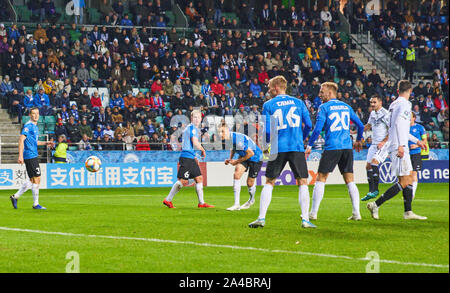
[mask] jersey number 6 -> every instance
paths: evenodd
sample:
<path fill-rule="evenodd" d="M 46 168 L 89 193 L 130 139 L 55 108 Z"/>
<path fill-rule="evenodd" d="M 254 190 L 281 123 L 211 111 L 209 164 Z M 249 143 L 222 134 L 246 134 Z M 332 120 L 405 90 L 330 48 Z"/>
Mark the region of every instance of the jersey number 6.
<path fill-rule="evenodd" d="M 298 108 L 296 107 L 291 107 L 289 110 L 288 115 L 287 113 L 286 118 L 288 125 L 292 128 L 299 127 L 300 125 L 300 120 L 301 122 L 300 116 L 299 116 L 293 112 Z M 278 109 L 274 112 L 273 116 L 278 120 L 278 123 L 277 130 L 285 129 L 287 126 L 284 122 L 282 110 Z"/>

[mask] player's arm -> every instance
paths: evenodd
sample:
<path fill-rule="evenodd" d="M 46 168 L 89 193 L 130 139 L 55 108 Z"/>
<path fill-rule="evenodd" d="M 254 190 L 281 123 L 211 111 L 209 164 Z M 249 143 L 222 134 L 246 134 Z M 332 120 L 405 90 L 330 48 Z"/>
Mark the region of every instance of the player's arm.
<path fill-rule="evenodd" d="M 326 119 L 326 115 L 325 110 L 321 107 L 319 107 L 318 113 L 317 115 L 316 124 L 312 133 L 309 139 L 307 149 L 306 147 L 305 154 L 307 158 L 311 152 L 312 147 L 314 143 L 318 137 L 323 128 L 325 124 Z"/>
<path fill-rule="evenodd" d="M 378 149 L 381 149 L 386 143 L 389 139 L 389 138 L 388 134 L 377 146 Z"/>
<path fill-rule="evenodd" d="M 264 123 L 264 133 L 263 137 L 262 146 L 261 146 L 264 153 L 268 153 L 267 152 L 270 147 L 270 135 L 271 135 L 270 131 L 271 125 L 271 117 L 269 111 L 268 111 L 266 103 L 263 106 L 262 114 Z"/>
<path fill-rule="evenodd" d="M 206 156 L 206 154 L 205 150 L 199 141 L 197 137 L 192 137 L 191 140 L 194 147 L 194 149 L 200 150 L 202 154 L 201 156 L 203 160 Z"/>
<path fill-rule="evenodd" d="M 246 151 L 246 155 L 236 160 L 231 160 L 230 164 L 231 163 L 234 166 L 243 162 L 251 158 L 254 154 L 253 149 L 252 151 L 249 147 Z"/>
<path fill-rule="evenodd" d="M 356 141 L 354 145 L 355 151 L 359 152 L 362 148 L 362 142 L 364 129 L 364 125 L 363 124 L 351 107 L 350 110 L 350 120 L 354 123 L 356 124 L 358 130 L 357 133 L 357 137 Z"/>
<path fill-rule="evenodd" d="M 303 132 L 303 139 L 305 139 L 309 136 L 309 132 L 312 128 L 312 124 L 309 112 L 306 106 L 303 101 L 300 101 L 302 105 L 301 107 L 302 111 L 302 121 L 304 125 Z"/>
<path fill-rule="evenodd" d="M 370 130 L 372 126 L 371 125 L 370 123 L 366 123 L 368 124 L 364 125 L 364 131 L 366 131 Z"/>
<path fill-rule="evenodd" d="M 24 146 L 24 142 L 26 138 L 26 135 L 22 134 L 19 138 L 19 144 L 18 148 L 19 153 L 18 162 L 19 164 L 23 164 L 24 162 L 23 156 Z"/>
<path fill-rule="evenodd" d="M 228 165 L 232 160 L 234 156 L 235 152 L 233 149 L 231 151 L 230 149 L 230 154 L 229 159 L 226 159 L 225 161 L 225 165 Z"/>

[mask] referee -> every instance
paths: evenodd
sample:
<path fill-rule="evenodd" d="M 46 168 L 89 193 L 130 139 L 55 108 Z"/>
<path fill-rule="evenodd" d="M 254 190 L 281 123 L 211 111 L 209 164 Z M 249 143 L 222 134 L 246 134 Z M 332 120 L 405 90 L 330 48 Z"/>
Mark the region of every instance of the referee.
<path fill-rule="evenodd" d="M 23 127 L 19 140 L 19 152 L 18 163 L 21 164 L 25 163 L 27 174 L 31 181 L 25 181 L 19 190 L 15 194 L 10 197 L 13 207 L 17 210 L 17 202 L 19 197 L 30 188 L 32 189 L 33 201 L 33 209 L 45 210 L 46 208 L 39 205 L 39 188 L 41 172 L 38 159 L 38 145 L 52 145 L 52 142 L 44 142 L 38 141 L 39 134 L 39 130 L 37 126 L 37 123 L 39 119 L 39 108 L 34 107 L 29 111 L 30 119 Z"/>

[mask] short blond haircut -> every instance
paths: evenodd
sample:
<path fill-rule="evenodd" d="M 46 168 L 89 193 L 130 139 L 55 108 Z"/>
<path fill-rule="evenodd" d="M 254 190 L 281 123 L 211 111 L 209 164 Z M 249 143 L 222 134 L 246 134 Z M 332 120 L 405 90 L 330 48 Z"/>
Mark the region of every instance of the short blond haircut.
<path fill-rule="evenodd" d="M 287 89 L 287 81 L 285 77 L 281 75 L 278 75 L 269 80 L 269 86 L 273 86 L 273 87 L 277 86 L 282 89 L 285 90 Z"/>
<path fill-rule="evenodd" d="M 338 85 L 336 83 L 332 82 L 325 82 L 320 85 L 324 87 L 325 87 L 333 91 L 335 95 L 337 95 L 338 87 Z"/>
<path fill-rule="evenodd" d="M 191 117 L 192 117 L 197 114 L 200 115 L 201 118 L 202 114 L 200 110 L 196 109 L 194 109 L 191 113 Z"/>

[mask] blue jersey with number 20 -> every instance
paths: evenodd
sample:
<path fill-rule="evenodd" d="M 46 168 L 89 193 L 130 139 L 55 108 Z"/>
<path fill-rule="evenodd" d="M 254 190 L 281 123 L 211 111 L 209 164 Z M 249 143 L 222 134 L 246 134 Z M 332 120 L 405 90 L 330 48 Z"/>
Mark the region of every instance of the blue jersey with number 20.
<path fill-rule="evenodd" d="M 351 107 L 347 104 L 336 99 L 332 99 L 319 107 L 316 121 L 316 125 L 309 141 L 309 146 L 313 146 L 315 141 L 325 125 L 325 150 L 329 150 L 352 149 L 353 145 L 352 139 L 350 135 L 350 121 L 354 122 L 358 128 L 358 133 L 357 140 L 361 139 L 363 134 L 364 126 Z"/>
<path fill-rule="evenodd" d="M 269 142 L 271 136 L 276 135 L 275 142 L 272 142 L 271 149 L 271 154 L 287 152 L 304 152 L 304 146 L 303 141 L 307 136 L 312 126 L 308 110 L 303 101 L 294 97 L 287 95 L 279 95 L 264 103 L 262 113 L 265 122 L 266 138 L 266 142 Z M 303 130 L 302 128 L 302 124 L 304 124 Z"/>

